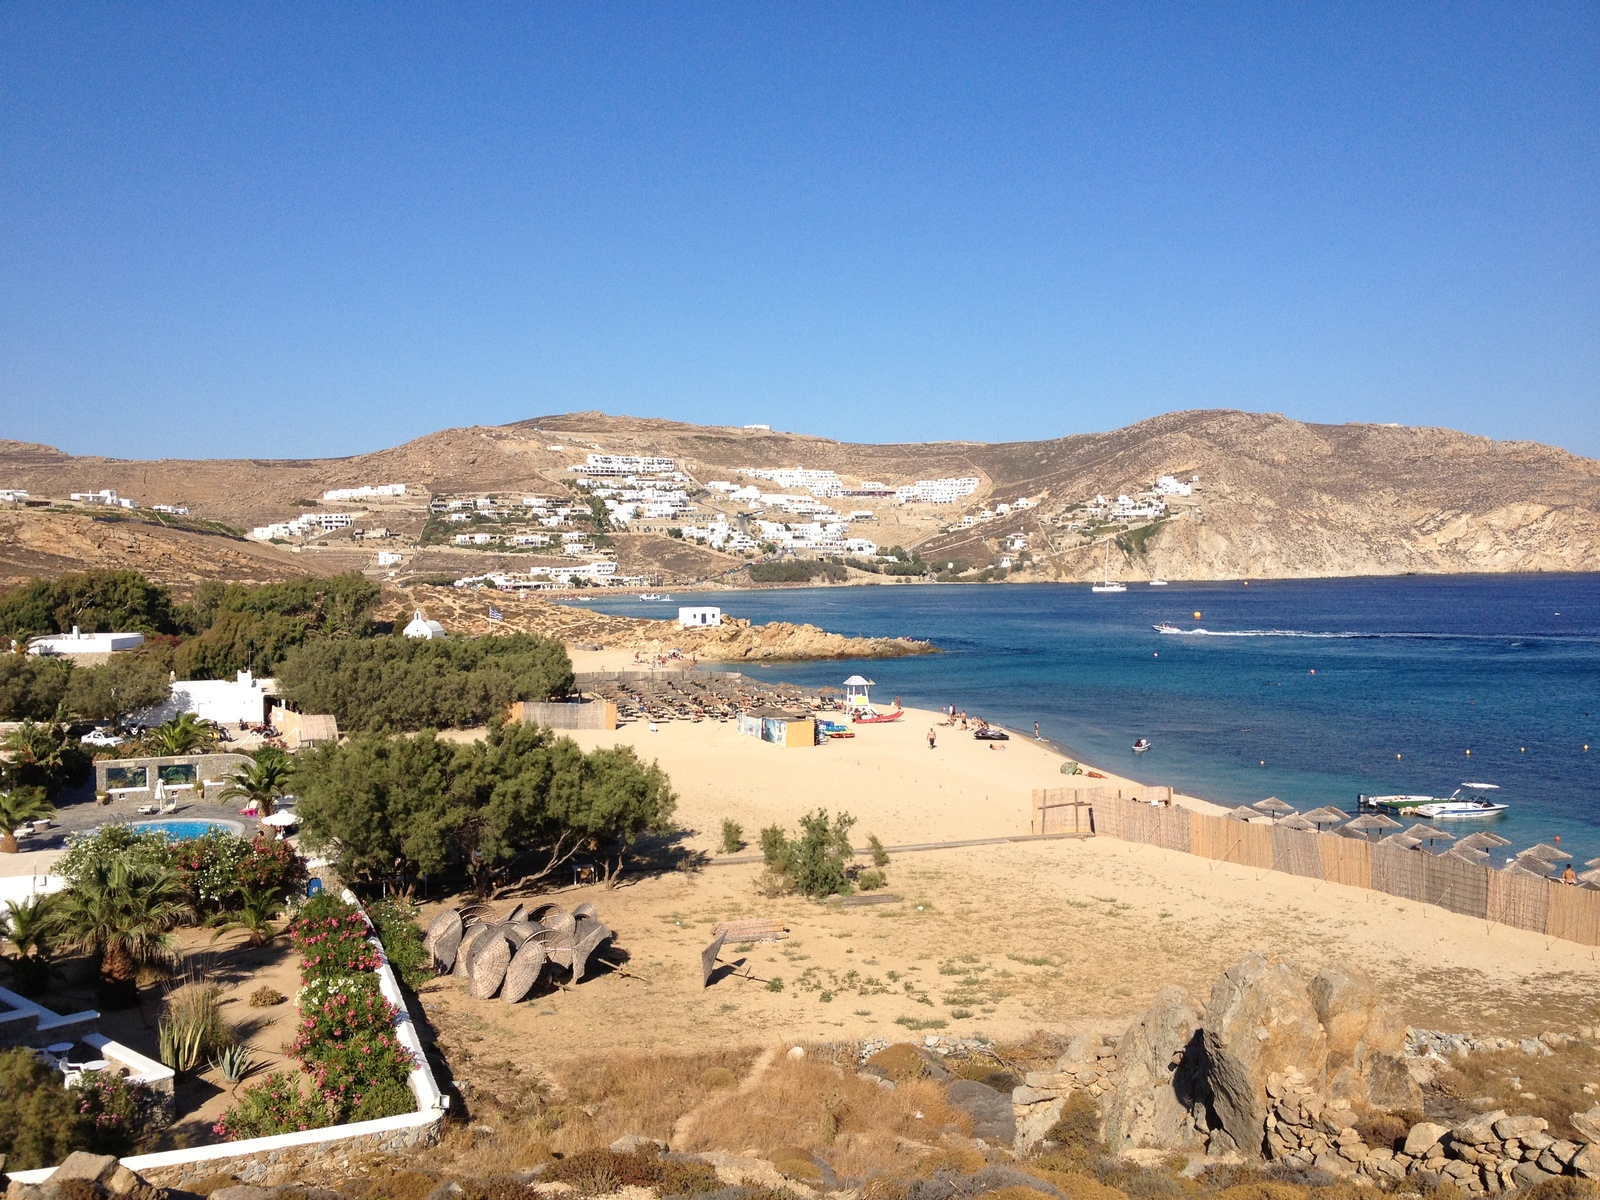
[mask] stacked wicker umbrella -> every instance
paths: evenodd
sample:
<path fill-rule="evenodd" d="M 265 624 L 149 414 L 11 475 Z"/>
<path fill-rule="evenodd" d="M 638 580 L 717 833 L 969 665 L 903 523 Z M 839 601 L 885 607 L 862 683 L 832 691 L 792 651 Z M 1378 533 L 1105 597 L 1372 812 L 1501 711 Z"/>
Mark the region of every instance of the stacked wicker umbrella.
<path fill-rule="evenodd" d="M 436 971 L 453 973 L 467 979 L 470 993 L 480 999 L 499 997 L 509 1003 L 516 1003 L 532 992 L 546 966 L 570 972 L 571 983 L 579 982 L 598 947 L 615 934 L 601 922 L 593 906 L 585 902 L 569 913 L 556 904 L 545 903 L 525 912 L 520 903 L 499 919 L 480 905 L 441 912 L 431 923 L 424 940 Z"/>

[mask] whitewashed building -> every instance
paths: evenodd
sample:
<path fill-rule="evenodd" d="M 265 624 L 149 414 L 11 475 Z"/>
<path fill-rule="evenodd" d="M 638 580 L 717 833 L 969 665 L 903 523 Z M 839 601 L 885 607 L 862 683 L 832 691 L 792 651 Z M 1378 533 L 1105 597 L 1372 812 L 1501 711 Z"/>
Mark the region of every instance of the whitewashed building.
<path fill-rule="evenodd" d="M 720 626 L 722 622 L 722 614 L 719 607 L 711 606 L 688 606 L 679 608 L 678 615 L 680 628 Z"/>
<path fill-rule="evenodd" d="M 28 654 L 46 656 L 114 653 L 138 648 L 146 641 L 142 633 L 126 632 L 83 633 L 75 625 L 70 633 L 37 637 L 29 641 Z"/>
<path fill-rule="evenodd" d="M 412 620 L 403 629 L 404 636 L 415 639 L 429 640 L 446 638 L 447 634 L 443 626 L 439 622 L 426 619 L 421 610 L 415 610 Z"/>

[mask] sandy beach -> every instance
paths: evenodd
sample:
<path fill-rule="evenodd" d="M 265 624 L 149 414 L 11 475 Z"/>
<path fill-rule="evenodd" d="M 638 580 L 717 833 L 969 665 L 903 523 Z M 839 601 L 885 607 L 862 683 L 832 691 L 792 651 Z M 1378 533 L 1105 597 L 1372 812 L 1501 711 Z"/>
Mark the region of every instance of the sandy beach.
<path fill-rule="evenodd" d="M 891 845 L 1027 835 L 1031 789 L 1077 783 L 1138 791 L 1141 781 L 1062 776 L 1060 753 L 1017 735 L 1001 750 L 939 723 L 940 714 L 911 709 L 897 724 L 857 727 L 857 738 L 791 750 L 737 734 L 733 724 L 666 722 L 572 735 L 586 748 L 625 743 L 670 773 L 688 845 L 711 853 L 711 865 L 697 871 L 623 877 L 620 887 L 568 888 L 555 897 L 568 906 L 589 899 L 613 928 L 627 967 L 518 1006 L 472 1000 L 453 978 L 425 985 L 423 998 L 443 1039 L 467 1063 L 539 1061 L 551 1066 L 607 1050 L 680 1050 L 789 1041 L 919 1036 L 925 1031 L 1019 1039 L 1034 1031 L 1122 1030 L 1164 984 L 1177 983 L 1204 997 L 1220 971 L 1256 949 L 1289 956 L 1310 970 L 1333 961 L 1366 970 L 1419 1028 L 1525 1035 L 1587 1023 L 1600 970 L 1594 949 L 1349 887 L 1104 838 L 1030 841 L 895 854 L 887 872 L 898 903 L 853 908 L 757 893 L 758 862 L 725 863 L 713 852 L 723 818 L 738 821 L 752 847 L 762 827 L 775 822 L 792 829 L 800 814 L 821 807 L 854 815 L 857 846 L 872 832 Z M 702 988 L 697 957 L 716 921 L 757 915 L 783 917 L 793 933 L 787 942 L 725 947 L 721 962 L 738 969 Z M 1179 803 L 1216 810 L 1202 801 L 1180 796 Z"/>

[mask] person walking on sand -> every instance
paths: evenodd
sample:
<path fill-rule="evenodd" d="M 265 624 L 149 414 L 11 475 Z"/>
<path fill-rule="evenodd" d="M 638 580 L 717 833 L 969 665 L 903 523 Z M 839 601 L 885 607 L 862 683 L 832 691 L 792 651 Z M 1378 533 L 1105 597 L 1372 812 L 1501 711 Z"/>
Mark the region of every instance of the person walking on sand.
<path fill-rule="evenodd" d="M 934 728 L 930 726 L 927 736 L 929 747 L 931 749 L 936 749 L 936 732 Z"/>
<path fill-rule="evenodd" d="M 1039 722 L 1035 721 L 1034 724 L 1034 736 L 1035 740 L 1042 740 L 1041 735 Z"/>

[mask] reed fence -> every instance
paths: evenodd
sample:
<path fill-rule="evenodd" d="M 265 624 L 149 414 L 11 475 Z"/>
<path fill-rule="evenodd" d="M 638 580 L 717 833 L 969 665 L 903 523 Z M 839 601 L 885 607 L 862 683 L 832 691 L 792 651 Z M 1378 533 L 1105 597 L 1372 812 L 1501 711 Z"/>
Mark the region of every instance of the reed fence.
<path fill-rule="evenodd" d="M 1385 846 L 1333 833 L 1318 833 L 1206 814 L 1170 805 L 1171 788 L 1146 788 L 1136 799 L 1110 787 L 1041 789 L 1034 792 L 1034 832 L 1056 832 L 1044 823 L 1068 820 L 1061 813 L 1091 811 L 1094 834 L 1187 852 L 1201 857 L 1369 889 L 1494 922 L 1590 946 L 1600 945 L 1600 890 L 1574 886 L 1519 871 L 1499 871 L 1450 856 Z"/>

